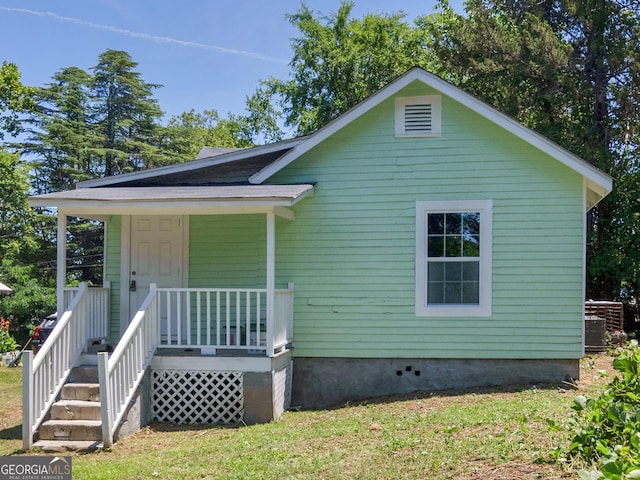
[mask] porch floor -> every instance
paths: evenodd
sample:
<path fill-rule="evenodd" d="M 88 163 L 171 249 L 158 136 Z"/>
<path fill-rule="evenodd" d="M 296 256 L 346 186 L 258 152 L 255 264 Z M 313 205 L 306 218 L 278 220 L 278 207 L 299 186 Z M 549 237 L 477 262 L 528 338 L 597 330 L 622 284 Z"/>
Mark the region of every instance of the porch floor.
<path fill-rule="evenodd" d="M 250 352 L 245 349 L 221 349 L 217 350 L 215 355 L 205 353 L 204 355 L 201 348 L 192 348 L 188 347 L 182 348 L 162 348 L 160 347 L 156 349 L 155 356 L 191 357 L 265 357 L 265 351 Z"/>

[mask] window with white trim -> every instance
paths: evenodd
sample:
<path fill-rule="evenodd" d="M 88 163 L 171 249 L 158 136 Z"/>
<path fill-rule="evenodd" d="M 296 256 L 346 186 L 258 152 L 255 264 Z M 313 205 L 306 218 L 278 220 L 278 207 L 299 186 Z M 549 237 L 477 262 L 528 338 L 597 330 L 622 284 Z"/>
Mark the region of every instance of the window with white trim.
<path fill-rule="evenodd" d="M 403 97 L 395 99 L 395 132 L 397 137 L 420 137 L 439 136 L 441 133 L 441 98 L 438 94 L 429 96 Z"/>
<path fill-rule="evenodd" d="M 478 201 L 416 201 L 416 316 L 491 316 L 491 276 L 492 200 L 480 200 Z"/>

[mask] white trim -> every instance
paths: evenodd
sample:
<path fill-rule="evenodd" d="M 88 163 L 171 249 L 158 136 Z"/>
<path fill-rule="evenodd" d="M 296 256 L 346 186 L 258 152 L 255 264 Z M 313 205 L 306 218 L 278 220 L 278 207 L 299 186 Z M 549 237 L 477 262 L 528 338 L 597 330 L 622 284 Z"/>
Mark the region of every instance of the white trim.
<path fill-rule="evenodd" d="M 314 186 L 307 184 L 301 185 L 274 185 L 227 187 L 136 187 L 80 189 L 29 197 L 29 204 L 34 207 L 56 207 L 74 215 L 89 218 L 104 218 L 109 215 L 131 214 L 136 215 L 205 215 L 266 213 L 276 207 L 275 214 L 291 220 L 294 216 L 290 208 L 303 199 L 314 195 Z"/>
<path fill-rule="evenodd" d="M 66 284 L 66 267 L 67 257 L 66 253 L 67 243 L 67 215 L 65 211 L 58 211 L 57 228 L 57 267 L 56 271 L 57 297 L 57 318 L 60 319 L 65 310 L 64 299 L 64 291 Z"/>
<path fill-rule="evenodd" d="M 492 200 L 475 200 L 455 201 L 416 201 L 416 238 L 415 275 L 415 316 L 444 317 L 482 317 L 491 316 L 492 312 L 492 208 L 493 204 Z M 426 301 L 427 295 L 427 240 L 426 236 L 427 230 L 426 218 L 428 213 L 469 212 L 480 212 L 480 305 L 447 305 L 429 306 Z"/>
<path fill-rule="evenodd" d="M 108 225 L 109 217 L 102 219 L 103 223 L 103 266 L 102 271 L 103 285 L 104 287 L 107 282 L 106 278 L 107 274 L 107 256 L 106 251 L 107 253 L 108 235 Z"/>
<path fill-rule="evenodd" d="M 267 330 L 266 334 L 267 342 L 267 356 L 273 356 L 273 327 L 275 307 L 275 243 L 276 239 L 275 228 L 275 213 L 272 211 L 266 213 L 266 238 L 267 242 L 266 249 L 266 284 L 267 296 L 266 300 L 267 316 Z"/>
<path fill-rule="evenodd" d="M 587 190 L 586 187 L 583 191 L 583 211 L 585 212 L 582 217 L 582 294 L 583 296 L 581 300 L 582 319 L 581 324 L 581 338 L 582 336 L 581 344 L 582 352 L 581 354 L 584 358 L 585 352 L 586 335 L 585 317 L 585 309 L 587 276 L 587 224 L 588 206 L 588 197 Z"/>
<path fill-rule="evenodd" d="M 130 301 L 129 296 L 129 283 L 130 261 L 131 239 L 131 215 L 121 215 L 121 233 L 120 250 L 121 254 L 120 287 L 120 319 L 119 338 L 125 332 L 129 322 Z"/>
<path fill-rule="evenodd" d="M 184 215 L 181 217 L 182 227 L 182 268 L 181 266 L 182 274 L 182 287 L 188 287 L 189 272 L 190 240 L 190 215 Z"/>
<path fill-rule="evenodd" d="M 612 178 L 605 173 L 546 138 L 524 126 L 485 103 L 436 76 L 418 67 L 415 67 L 338 118 L 321 129 L 308 139 L 248 179 L 253 184 L 260 184 L 288 165 L 296 159 L 362 115 L 415 81 L 419 81 L 458 102 L 559 161 L 586 178 L 591 191 L 600 199 L 612 190 Z"/>
<path fill-rule="evenodd" d="M 437 137 L 441 135 L 441 95 L 426 95 L 424 96 L 401 97 L 395 98 L 395 136 L 399 138 L 432 137 Z M 429 131 L 417 132 L 406 132 L 406 106 L 429 105 L 431 110 L 430 117 L 431 123 Z"/>

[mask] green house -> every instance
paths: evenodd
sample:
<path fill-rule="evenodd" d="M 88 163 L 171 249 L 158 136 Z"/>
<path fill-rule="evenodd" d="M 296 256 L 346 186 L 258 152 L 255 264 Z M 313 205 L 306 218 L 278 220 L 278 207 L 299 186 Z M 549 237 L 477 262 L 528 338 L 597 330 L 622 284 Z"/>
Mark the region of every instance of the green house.
<path fill-rule="evenodd" d="M 82 362 L 99 364 L 104 442 L 113 442 L 125 421 L 142 424 L 151 418 L 187 423 L 209 421 L 269 421 L 289 406 L 324 407 L 371 396 L 496 384 L 556 381 L 579 377 L 579 360 L 583 355 L 586 212 L 611 191 L 611 178 L 576 156 L 432 74 L 416 67 L 311 136 L 240 150 L 205 148 L 193 162 L 84 182 L 74 190 L 32 197 L 31 205 L 58 208 L 59 316 L 81 333 L 61 372 Z M 70 216 L 101 220 L 105 226 L 105 284 L 99 288 L 68 289 L 64 282 L 66 220 Z M 90 357 L 91 345 L 113 345 L 113 353 Z M 30 435 L 37 431 L 43 408 L 33 407 Z M 48 363 L 37 356 L 31 361 L 37 390 L 37 371 Z M 140 420 L 125 420 L 134 402 L 140 405 Z M 68 381 L 63 372 L 55 385 Z M 231 406 L 218 407 L 220 397 Z M 43 355 L 56 352 L 53 344 Z"/>

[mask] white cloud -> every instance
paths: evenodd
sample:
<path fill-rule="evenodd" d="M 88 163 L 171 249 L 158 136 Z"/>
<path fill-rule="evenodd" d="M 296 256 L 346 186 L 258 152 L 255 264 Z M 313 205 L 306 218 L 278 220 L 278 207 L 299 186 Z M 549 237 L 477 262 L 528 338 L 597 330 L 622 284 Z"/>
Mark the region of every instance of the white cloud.
<path fill-rule="evenodd" d="M 62 16 L 49 11 L 36 11 L 27 9 L 7 7 L 0 6 L 0 10 L 8 12 L 18 13 L 42 17 L 47 17 L 58 21 L 75 24 L 81 26 L 105 31 L 140 39 L 160 43 L 177 45 L 189 48 L 195 48 L 212 51 L 224 54 L 242 56 L 248 57 L 263 61 L 281 64 L 288 64 L 287 60 L 254 52 L 233 49 L 212 45 L 189 41 L 182 40 L 169 37 L 146 34 L 108 25 L 100 24 L 71 17 Z"/>

